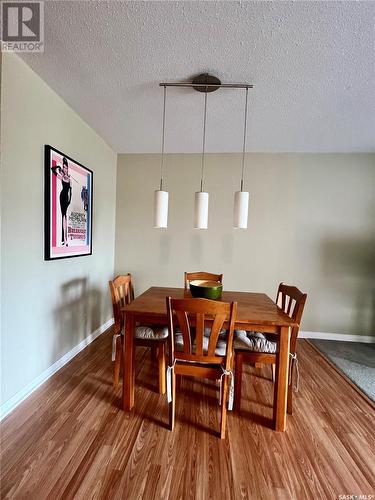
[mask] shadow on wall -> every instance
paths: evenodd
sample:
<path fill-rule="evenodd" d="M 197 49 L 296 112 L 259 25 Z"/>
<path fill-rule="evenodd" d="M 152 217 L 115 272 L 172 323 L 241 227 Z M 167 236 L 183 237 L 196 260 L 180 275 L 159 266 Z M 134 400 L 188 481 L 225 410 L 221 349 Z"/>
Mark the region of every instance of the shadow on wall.
<path fill-rule="evenodd" d="M 54 360 L 58 359 L 77 345 L 86 337 L 100 327 L 103 322 L 101 315 L 102 305 L 102 294 L 100 290 L 88 286 L 87 278 L 77 278 L 64 283 L 61 287 L 61 298 L 59 306 L 54 311 L 54 322 L 57 335 L 55 339 L 53 356 Z"/>
<path fill-rule="evenodd" d="M 159 264 L 162 265 L 166 265 L 170 262 L 171 248 L 171 242 L 170 235 L 164 232 L 160 234 L 159 245 Z"/>
<path fill-rule="evenodd" d="M 222 235 L 222 244 L 221 251 L 222 255 L 221 257 L 222 261 L 226 264 L 232 264 L 234 261 L 234 240 L 233 233 L 227 233 Z"/>
<path fill-rule="evenodd" d="M 346 238 L 338 238 L 325 241 L 322 247 L 322 270 L 326 279 L 325 287 L 346 296 L 347 300 L 351 302 L 351 307 L 354 307 L 352 330 L 359 334 L 366 334 L 375 335 L 375 239 L 362 239 L 350 240 Z M 332 289 L 340 283 L 340 290 Z M 348 285 L 341 288 L 344 283 Z"/>
<path fill-rule="evenodd" d="M 202 259 L 203 249 L 203 245 L 202 236 L 199 232 L 195 232 L 192 236 L 190 246 L 190 253 L 191 259 L 194 264 L 200 264 Z"/>

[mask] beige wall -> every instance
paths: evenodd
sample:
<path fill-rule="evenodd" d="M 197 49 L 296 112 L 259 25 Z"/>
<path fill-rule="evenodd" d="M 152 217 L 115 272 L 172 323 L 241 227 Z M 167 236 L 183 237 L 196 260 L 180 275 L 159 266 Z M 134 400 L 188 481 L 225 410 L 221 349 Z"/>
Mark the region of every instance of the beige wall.
<path fill-rule="evenodd" d="M 170 196 L 169 227 L 163 230 L 152 229 L 153 193 L 159 182 L 159 155 L 119 155 L 117 178 L 116 243 L 115 269 L 118 273 L 128 271 L 134 274 L 137 294 L 152 285 L 182 286 L 184 271 L 205 270 L 224 274 L 225 289 L 264 291 L 273 297 L 280 281 L 294 283 L 309 294 L 307 306 L 302 326 L 302 330 L 368 335 L 375 334 L 374 302 L 375 298 L 375 206 L 375 154 L 248 154 L 246 170 L 246 186 L 250 193 L 249 230 L 232 229 L 233 192 L 238 189 L 240 172 L 240 155 L 208 155 L 206 166 L 206 188 L 210 193 L 209 229 L 205 231 L 192 229 L 194 192 L 199 188 L 200 170 L 200 155 L 166 155 L 166 181 Z"/>
<path fill-rule="evenodd" d="M 108 279 L 113 275 L 114 256 L 116 155 L 98 135 L 16 55 L 3 55 L 2 85 L 1 210 L 2 219 L 1 238 L 2 247 L 1 276 L 2 301 L 1 308 L 2 341 L 1 358 L 1 402 L 6 402 L 112 316 L 107 288 Z M 43 242 L 44 222 L 44 144 L 50 144 L 94 171 L 93 256 L 44 262 Z"/>

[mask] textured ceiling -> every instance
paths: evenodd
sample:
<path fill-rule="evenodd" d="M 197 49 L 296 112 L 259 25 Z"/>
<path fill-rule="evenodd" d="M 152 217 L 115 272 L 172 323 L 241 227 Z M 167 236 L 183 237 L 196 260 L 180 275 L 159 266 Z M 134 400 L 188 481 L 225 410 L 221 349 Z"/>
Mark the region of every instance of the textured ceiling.
<path fill-rule="evenodd" d="M 249 109 L 248 150 L 270 152 L 336 152 L 375 151 L 375 105 L 374 101 L 375 79 L 374 40 L 375 2 L 254 2 L 212 1 L 140 2 L 46 1 L 45 6 L 45 54 L 26 54 L 21 57 L 118 152 L 160 152 L 162 89 L 157 86 L 160 81 L 182 81 L 202 72 L 212 72 L 224 82 L 247 82 L 255 84 L 250 92 Z M 199 152 L 202 140 L 203 94 L 190 89 L 169 89 L 167 99 L 166 152 Z M 241 151 L 242 145 L 244 91 L 220 90 L 208 96 L 207 149 L 213 152 Z"/>

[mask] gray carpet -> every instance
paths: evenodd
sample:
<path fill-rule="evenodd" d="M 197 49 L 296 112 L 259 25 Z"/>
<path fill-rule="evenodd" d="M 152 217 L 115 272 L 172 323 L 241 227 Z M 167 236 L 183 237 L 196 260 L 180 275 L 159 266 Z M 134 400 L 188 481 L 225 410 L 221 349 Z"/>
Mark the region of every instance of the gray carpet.
<path fill-rule="evenodd" d="M 338 341 L 324 340 L 311 340 L 311 342 L 351 380 L 356 385 L 371 399 L 375 402 L 375 344 Z"/>

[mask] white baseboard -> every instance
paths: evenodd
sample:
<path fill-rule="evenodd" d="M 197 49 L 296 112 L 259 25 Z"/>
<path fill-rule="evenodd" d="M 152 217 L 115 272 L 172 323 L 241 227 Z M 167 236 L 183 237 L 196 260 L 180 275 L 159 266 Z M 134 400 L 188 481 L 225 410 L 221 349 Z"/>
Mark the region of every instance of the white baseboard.
<path fill-rule="evenodd" d="M 76 346 L 39 375 L 38 377 L 28 384 L 11 398 L 2 405 L 0 409 L 0 421 L 11 412 L 34 391 L 66 364 L 82 350 L 110 327 L 114 322 L 113 317 L 83 340 Z M 375 343 L 375 336 L 363 335 L 357 335 L 334 333 L 299 331 L 299 338 L 327 340 L 334 340 L 354 342 Z"/>
<path fill-rule="evenodd" d="M 1 405 L 0 412 L 0 421 L 11 412 L 34 391 L 59 370 L 88 345 L 109 328 L 114 322 L 113 318 L 111 318 L 83 340 L 77 345 L 40 374 L 40 375 L 28 384 L 11 398 Z"/>
<path fill-rule="evenodd" d="M 375 336 L 367 335 L 357 335 L 336 333 L 314 332 L 304 331 L 300 331 L 298 336 L 301 338 L 311 339 L 343 341 L 354 342 L 371 343 L 375 343 Z"/>

